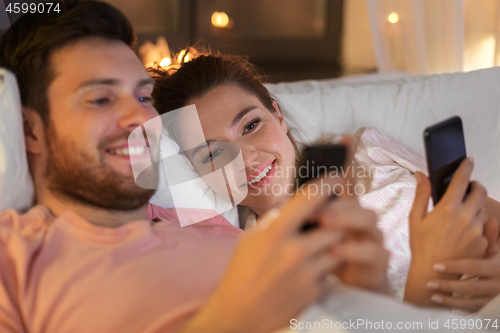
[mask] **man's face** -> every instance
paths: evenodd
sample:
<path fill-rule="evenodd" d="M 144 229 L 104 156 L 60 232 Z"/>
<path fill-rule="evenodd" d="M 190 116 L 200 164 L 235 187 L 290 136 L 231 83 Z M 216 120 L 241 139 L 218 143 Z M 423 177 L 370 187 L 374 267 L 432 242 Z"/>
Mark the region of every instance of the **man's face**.
<path fill-rule="evenodd" d="M 129 47 L 122 42 L 105 40 L 96 38 L 84 40 L 55 52 L 51 58 L 51 65 L 56 77 L 47 90 L 50 112 L 50 123 L 46 130 L 48 153 L 45 174 L 49 188 L 52 192 L 80 202 L 113 210 L 133 210 L 146 204 L 155 190 L 139 188 L 135 183 L 129 156 L 135 154 L 134 160 L 149 159 L 149 155 L 143 141 L 139 140 L 129 149 L 128 137 L 133 130 L 158 114 L 152 105 L 151 96 L 153 81 L 147 73 L 137 57 Z"/>

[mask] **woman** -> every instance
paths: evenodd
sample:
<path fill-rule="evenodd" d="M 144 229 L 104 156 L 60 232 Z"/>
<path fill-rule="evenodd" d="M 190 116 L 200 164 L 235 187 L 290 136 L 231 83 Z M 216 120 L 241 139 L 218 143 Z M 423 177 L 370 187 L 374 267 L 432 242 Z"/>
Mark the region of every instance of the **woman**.
<path fill-rule="evenodd" d="M 158 112 L 162 114 L 190 105 L 195 104 L 207 144 L 205 149 L 189 149 L 186 154 L 200 174 L 207 169 L 213 169 L 218 159 L 223 159 L 229 150 L 224 148 L 224 143 L 236 144 L 242 152 L 246 182 L 238 187 L 241 192 L 249 191 L 240 205 L 248 207 L 249 212 L 241 225 L 246 226 L 271 209 L 279 207 L 287 201 L 295 180 L 295 166 L 299 155 L 296 144 L 285 121 L 282 111 L 261 82 L 252 65 L 242 58 L 226 55 L 209 55 L 199 57 L 168 71 L 155 70 L 156 87 L 153 95 Z M 454 281 L 454 285 L 432 272 L 421 273 L 429 269 L 431 259 L 438 262 L 446 259 L 476 258 L 481 261 L 486 249 L 484 236 L 475 238 L 465 245 L 458 241 L 464 235 L 481 235 L 485 219 L 483 210 L 471 204 L 466 207 L 458 206 L 462 203 L 455 202 L 454 210 L 460 215 L 451 216 L 445 214 L 450 208 L 443 203 L 431 213 L 449 221 L 448 230 L 445 224 L 439 222 L 431 226 L 435 229 L 437 225 L 445 236 L 455 232 L 457 242 L 453 244 L 454 253 L 435 257 L 421 245 L 440 233 L 435 230 L 419 231 L 421 223 L 416 221 L 412 237 L 418 237 L 419 241 L 413 241 L 412 252 L 419 262 L 412 261 L 407 289 L 407 300 L 420 304 L 432 304 L 430 300 L 433 293 L 433 302 L 470 310 L 478 310 L 490 298 L 500 292 L 497 286 L 500 279 L 500 256 L 494 242 L 488 237 L 490 257 L 487 265 L 494 264 L 495 270 L 484 271 L 484 277 L 488 276 L 490 280 L 480 280 L 482 291 L 476 295 L 469 291 L 477 288 L 470 283 Z M 190 128 L 192 120 L 179 116 L 170 128 L 181 147 L 193 147 Z M 469 296 L 477 296 L 474 303 L 469 299 L 459 304 L 449 293 L 459 291 Z M 467 220 L 467 224 L 460 230 L 452 224 L 455 219 Z M 420 183 L 420 192 L 424 199 L 428 181 L 424 178 Z M 495 223 L 488 220 L 488 234 L 495 234 Z M 422 213 L 413 219 L 423 221 L 429 217 Z M 471 164 L 461 167 L 466 174 L 472 169 Z M 421 278 L 432 279 L 427 289 Z M 470 265 L 462 270 L 454 273 L 469 273 Z M 474 183 L 475 193 L 481 192 L 480 185 Z M 442 238 L 435 240 L 434 245 L 443 244 Z M 475 194 L 476 202 L 480 201 L 481 194 Z M 450 248 L 445 242 L 442 249 Z M 437 290 L 434 294 L 430 289 Z"/>

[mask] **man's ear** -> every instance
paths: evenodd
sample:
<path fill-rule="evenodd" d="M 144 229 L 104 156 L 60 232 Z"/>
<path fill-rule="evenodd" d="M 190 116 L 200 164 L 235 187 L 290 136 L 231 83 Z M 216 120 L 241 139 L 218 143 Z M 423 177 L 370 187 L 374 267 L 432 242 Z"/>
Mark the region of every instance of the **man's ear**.
<path fill-rule="evenodd" d="M 43 152 L 45 145 L 45 130 L 43 122 L 40 115 L 32 109 L 22 106 L 23 123 L 23 127 L 26 147 L 28 153 L 36 154 L 40 154 Z"/>
<path fill-rule="evenodd" d="M 273 101 L 272 105 L 276 112 L 275 115 L 279 122 L 281 127 L 285 133 L 288 133 L 287 125 L 284 117 L 276 101 Z"/>

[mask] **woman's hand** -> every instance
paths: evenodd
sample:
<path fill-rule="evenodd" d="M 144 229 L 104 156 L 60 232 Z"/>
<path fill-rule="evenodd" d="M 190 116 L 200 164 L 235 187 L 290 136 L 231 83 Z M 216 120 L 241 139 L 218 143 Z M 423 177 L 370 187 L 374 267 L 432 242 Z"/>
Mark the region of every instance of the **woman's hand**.
<path fill-rule="evenodd" d="M 356 197 L 342 199 L 332 204 L 321 214 L 326 215 L 334 222 L 333 226 L 339 230 L 344 236 L 342 241 L 335 244 L 332 250 L 332 255 L 342 261 L 342 265 L 332 271 L 343 283 L 358 287 L 377 291 L 385 293 L 389 293 L 389 286 L 387 278 L 388 252 L 383 245 L 383 235 L 376 225 L 377 221 L 376 215 L 373 211 L 362 208 L 359 203 Z"/>
<path fill-rule="evenodd" d="M 485 226 L 485 235 L 488 240 L 489 246 L 487 253 L 484 259 L 463 259 L 434 264 L 434 268 L 437 272 L 449 274 L 466 275 L 475 278 L 462 280 L 432 279 L 427 283 L 427 287 L 434 292 L 432 293 L 431 300 L 436 303 L 448 307 L 473 312 L 479 311 L 483 306 L 500 293 L 500 253 L 497 239 L 498 233 L 498 224 L 496 220 L 492 218 Z"/>
<path fill-rule="evenodd" d="M 471 182 L 471 191 L 465 201 L 462 201 L 469 183 L 469 179 L 473 168 L 472 160 L 466 159 L 461 164 L 457 170 L 444 196 L 431 212 L 427 213 L 431 188 L 429 180 L 424 174 L 417 172 L 415 176 L 418 182 L 414 204 L 410 213 L 410 247 L 412 251 L 412 258 L 425 260 L 434 263 L 447 260 L 469 258 L 483 258 L 486 249 L 488 244 L 486 239 L 483 235 L 483 228 L 488 216 L 483 204 L 488 194 L 483 186 L 476 182 Z"/>
<path fill-rule="evenodd" d="M 458 275 L 446 275 L 437 273 L 432 269 L 435 263 L 458 259 L 483 259 L 488 243 L 483 234 L 483 227 L 487 220 L 487 214 L 484 208 L 484 202 L 486 198 L 486 190 L 477 182 L 471 182 L 471 191 L 465 201 L 463 201 L 473 167 L 473 162 L 469 159 L 465 159 L 458 168 L 444 196 L 431 212 L 427 212 L 431 189 L 430 183 L 427 177 L 421 173 L 416 173 L 417 185 L 415 200 L 409 217 L 410 223 L 410 245 L 412 257 L 405 293 L 405 300 L 421 305 L 436 306 L 430 299 L 432 293 L 426 287 L 427 281 L 431 278 L 439 277 L 444 278 L 458 278 Z"/>

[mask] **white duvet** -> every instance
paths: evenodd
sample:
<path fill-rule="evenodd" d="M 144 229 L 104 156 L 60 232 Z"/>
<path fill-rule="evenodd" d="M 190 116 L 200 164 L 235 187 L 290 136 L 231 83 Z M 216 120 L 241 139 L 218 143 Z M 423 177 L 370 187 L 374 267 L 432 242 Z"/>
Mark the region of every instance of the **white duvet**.
<path fill-rule="evenodd" d="M 409 245 L 409 225 L 408 218 L 415 194 L 416 182 L 413 174 L 417 171 L 426 172 L 425 159 L 400 143 L 374 128 L 366 128 L 359 137 L 356 147 L 356 153 L 355 157 L 358 167 L 370 171 L 366 173 L 367 177 L 358 178 L 358 182 L 365 188 L 366 193 L 359 197 L 360 202 L 363 207 L 375 211 L 378 217 L 378 227 L 383 233 L 385 246 L 390 251 L 388 278 L 395 298 L 402 299 L 411 257 Z"/>

